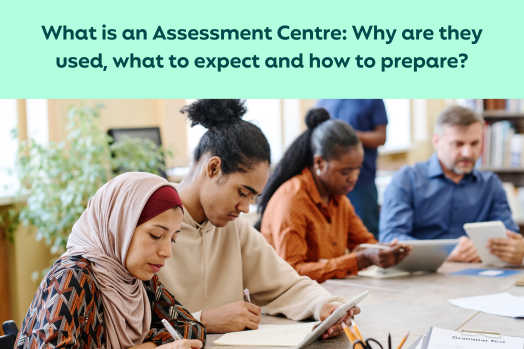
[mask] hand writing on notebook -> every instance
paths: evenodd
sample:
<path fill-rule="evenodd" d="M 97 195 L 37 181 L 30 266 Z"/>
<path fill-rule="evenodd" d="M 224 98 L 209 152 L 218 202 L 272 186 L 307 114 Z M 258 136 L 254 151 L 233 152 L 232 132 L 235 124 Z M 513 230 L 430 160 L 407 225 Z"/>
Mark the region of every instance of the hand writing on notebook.
<path fill-rule="evenodd" d="M 505 262 L 512 264 L 516 264 L 521 265 L 524 259 L 524 243 L 523 236 L 520 234 L 512 232 L 507 229 L 507 234 L 509 239 L 505 239 L 497 238 L 489 239 L 489 243 L 486 247 L 490 250 L 490 253 L 495 255 L 499 258 Z"/>
<path fill-rule="evenodd" d="M 472 241 L 466 236 L 459 237 L 459 242 L 457 246 L 453 250 L 448 257 L 447 261 L 464 262 L 472 263 L 473 262 L 482 262 L 475 247 Z"/>
<path fill-rule="evenodd" d="M 380 249 L 370 249 L 357 250 L 357 256 L 356 254 L 358 268 L 361 270 L 368 267 L 372 265 L 376 265 L 383 268 L 388 268 L 396 265 L 402 261 L 408 254 L 409 256 L 412 246 L 408 246 L 403 244 L 397 244 L 397 238 L 389 244 L 390 248 L 386 250 Z"/>
<path fill-rule="evenodd" d="M 242 301 L 232 303 L 213 309 L 201 312 L 201 322 L 206 328 L 208 333 L 224 333 L 241 331 L 247 328 L 250 329 L 257 329 L 261 319 L 261 308 L 253 304 Z"/>
<path fill-rule="evenodd" d="M 337 321 L 337 323 L 329 328 L 320 338 L 325 339 L 338 336 L 343 332 L 343 328 L 341 323 Z M 322 306 L 320 316 L 320 320 L 323 321 L 331 315 L 340 305 L 327 303 Z M 348 311 L 348 314 L 341 320 L 349 324 L 351 316 L 356 315 L 360 313 L 360 308 L 354 307 Z"/>

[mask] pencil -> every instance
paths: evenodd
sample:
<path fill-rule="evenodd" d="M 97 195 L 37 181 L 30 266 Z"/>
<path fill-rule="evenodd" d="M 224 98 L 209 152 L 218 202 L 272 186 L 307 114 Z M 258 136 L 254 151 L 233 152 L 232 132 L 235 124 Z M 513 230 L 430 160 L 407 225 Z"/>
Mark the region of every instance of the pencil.
<path fill-rule="evenodd" d="M 410 333 L 410 330 L 408 333 L 401 342 L 397 348 L 397 349 L 401 349 L 408 337 Z"/>
<path fill-rule="evenodd" d="M 352 317 L 351 320 L 351 324 L 354 328 L 356 332 L 358 339 L 360 339 L 362 341 L 364 340 L 356 324 L 356 323 Z"/>
<path fill-rule="evenodd" d="M 343 320 L 342 323 L 343 329 L 347 336 L 352 346 L 355 341 L 355 339 L 353 335 L 349 329 L 349 328 L 345 323 Z"/>

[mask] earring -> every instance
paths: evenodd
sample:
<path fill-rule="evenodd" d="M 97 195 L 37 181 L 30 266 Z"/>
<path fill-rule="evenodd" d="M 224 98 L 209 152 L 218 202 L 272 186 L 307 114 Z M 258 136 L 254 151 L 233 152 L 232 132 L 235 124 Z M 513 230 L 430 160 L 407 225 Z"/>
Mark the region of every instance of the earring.
<path fill-rule="evenodd" d="M 320 168 L 319 170 L 317 167 L 316 172 L 317 176 L 320 176 L 321 174 Z"/>

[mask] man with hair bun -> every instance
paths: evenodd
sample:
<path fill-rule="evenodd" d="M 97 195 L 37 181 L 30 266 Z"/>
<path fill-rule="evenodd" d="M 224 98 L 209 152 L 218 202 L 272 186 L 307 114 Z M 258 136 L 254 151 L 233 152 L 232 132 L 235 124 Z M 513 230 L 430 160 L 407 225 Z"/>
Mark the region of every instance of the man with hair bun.
<path fill-rule="evenodd" d="M 261 234 L 239 215 L 248 212 L 250 200 L 262 193 L 268 179 L 271 154 L 268 142 L 261 130 L 255 124 L 241 120 L 246 110 L 243 102 L 239 100 L 198 100 L 181 110 L 187 114 L 192 126 L 199 124 L 208 129 L 195 148 L 193 163 L 188 174 L 177 187 L 184 206 L 184 216 L 179 237 L 173 247 L 173 259 L 168 261 L 159 276 L 169 290 L 174 292 L 196 319 L 206 326 L 208 333 L 223 333 L 257 328 L 261 318 L 262 306 L 269 315 L 282 314 L 293 320 L 301 320 L 312 316 L 322 321 L 347 300 L 332 295 L 316 282 L 307 277 L 301 276 L 288 264 L 278 256 Z M 339 322 L 328 329 L 323 338 L 339 335 L 342 331 L 342 326 Z M 242 301 L 244 288 L 250 289 L 251 302 Z M 360 310 L 355 307 L 347 315 L 358 314 Z"/>
<path fill-rule="evenodd" d="M 379 241 L 430 239 L 459 239 L 459 243 L 447 259 L 451 261 L 480 262 L 479 256 L 472 242 L 466 235 L 462 225 L 466 223 L 501 220 L 505 225 L 509 239 L 502 241 L 494 241 L 490 247 L 494 255 L 498 253 L 509 261 L 514 261 L 519 258 L 521 264 L 524 257 L 524 245 L 521 234 L 517 234 L 518 227 L 512 219 L 508 202 L 500 179 L 493 172 L 481 172 L 473 167 L 481 154 L 484 121 L 482 116 L 469 109 L 458 106 L 452 106 L 443 111 L 438 117 L 432 141 L 436 151 L 427 162 L 402 167 L 394 176 L 384 195 L 384 203 L 381 209 Z"/>

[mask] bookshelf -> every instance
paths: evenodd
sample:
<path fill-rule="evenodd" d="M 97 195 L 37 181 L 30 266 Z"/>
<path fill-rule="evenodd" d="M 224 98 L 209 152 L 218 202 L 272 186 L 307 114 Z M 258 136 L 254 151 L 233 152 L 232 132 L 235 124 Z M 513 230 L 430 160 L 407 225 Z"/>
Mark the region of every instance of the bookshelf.
<path fill-rule="evenodd" d="M 524 188 L 524 100 L 504 100 L 485 99 L 474 101 L 476 111 L 482 113 L 486 123 L 484 137 L 483 163 L 479 170 L 486 171 L 495 172 L 503 182 L 512 184 L 516 188 Z M 524 190 L 521 189 L 515 190 L 513 199 L 509 197 L 508 189 L 506 189 L 511 206 L 513 200 L 513 205 L 512 210 L 518 209 L 520 212 L 514 220 L 519 224 L 521 232 L 524 234 L 524 197 L 522 197 Z"/>
<path fill-rule="evenodd" d="M 496 120 L 515 119 L 524 118 L 524 113 L 516 112 L 509 112 L 505 110 L 495 110 L 491 111 L 486 111 L 482 113 L 484 118 L 490 120 Z"/>

